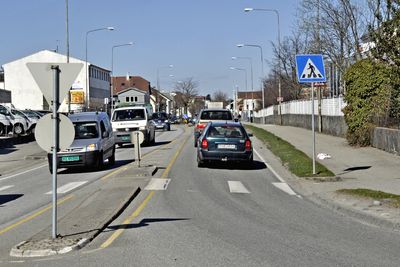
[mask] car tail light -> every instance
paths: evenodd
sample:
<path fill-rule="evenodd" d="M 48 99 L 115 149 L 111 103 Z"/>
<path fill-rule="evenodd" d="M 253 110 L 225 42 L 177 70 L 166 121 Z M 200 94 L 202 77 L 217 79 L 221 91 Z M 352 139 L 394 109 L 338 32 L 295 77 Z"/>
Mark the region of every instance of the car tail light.
<path fill-rule="evenodd" d="M 208 149 L 208 143 L 207 139 L 203 139 L 201 145 L 202 149 Z"/>
<path fill-rule="evenodd" d="M 204 129 L 206 126 L 206 124 L 204 124 L 198 123 L 196 127 L 198 129 Z"/>
<path fill-rule="evenodd" d="M 245 141 L 245 149 L 246 151 L 250 151 L 252 148 L 251 142 L 249 139 Z"/>

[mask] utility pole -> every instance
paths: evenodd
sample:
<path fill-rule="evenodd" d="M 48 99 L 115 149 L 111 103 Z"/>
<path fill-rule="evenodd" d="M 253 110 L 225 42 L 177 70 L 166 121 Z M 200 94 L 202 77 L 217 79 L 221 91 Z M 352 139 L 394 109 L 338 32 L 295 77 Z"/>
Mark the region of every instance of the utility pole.
<path fill-rule="evenodd" d="M 321 86 L 318 86 L 317 89 L 318 109 L 318 130 L 321 134 L 322 130 L 322 95 Z M 320 0 L 317 0 L 317 37 L 318 53 L 322 53 L 322 50 L 320 36 L 320 25 L 321 27 L 320 20 Z"/>

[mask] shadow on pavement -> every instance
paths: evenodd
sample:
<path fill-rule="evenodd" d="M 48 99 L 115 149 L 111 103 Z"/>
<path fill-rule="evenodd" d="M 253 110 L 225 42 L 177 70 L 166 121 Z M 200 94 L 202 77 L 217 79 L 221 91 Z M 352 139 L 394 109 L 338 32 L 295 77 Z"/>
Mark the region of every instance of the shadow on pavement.
<path fill-rule="evenodd" d="M 9 194 L 5 195 L 0 195 L 0 205 L 3 205 L 4 204 L 15 200 L 23 196 L 25 194 Z M 3 206 L 0 206 L 1 207 Z"/>
<path fill-rule="evenodd" d="M 187 218 L 154 218 L 152 219 L 145 219 L 141 220 L 138 224 L 128 224 L 109 226 L 106 228 L 109 229 L 104 231 L 104 232 L 108 232 L 113 231 L 120 229 L 133 229 L 148 226 L 152 223 L 164 222 L 181 221 L 191 220 Z"/>
<path fill-rule="evenodd" d="M 206 163 L 205 167 L 207 168 L 214 169 L 220 169 L 239 170 L 257 170 L 266 169 L 267 167 L 264 162 L 254 160 L 252 164 L 248 163 L 244 163 L 228 162 L 229 163 L 221 162 L 214 162 Z"/>
<path fill-rule="evenodd" d="M 9 154 L 17 150 L 15 147 L 16 146 L 11 146 L 13 147 L 8 147 L 0 149 L 0 155 L 4 155 Z"/>
<path fill-rule="evenodd" d="M 358 166 L 354 167 L 350 167 L 343 170 L 343 172 L 338 174 L 338 175 L 342 175 L 350 172 L 361 170 L 366 170 L 371 168 L 371 166 Z"/>

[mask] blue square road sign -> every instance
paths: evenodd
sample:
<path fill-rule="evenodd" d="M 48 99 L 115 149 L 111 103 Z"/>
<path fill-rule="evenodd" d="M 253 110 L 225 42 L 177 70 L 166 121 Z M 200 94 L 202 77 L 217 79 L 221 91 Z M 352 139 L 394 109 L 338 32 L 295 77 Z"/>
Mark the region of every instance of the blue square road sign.
<path fill-rule="evenodd" d="M 323 58 L 321 54 L 309 54 L 305 55 L 296 55 L 296 65 L 298 81 L 301 83 L 322 82 L 326 82 L 325 72 Z"/>

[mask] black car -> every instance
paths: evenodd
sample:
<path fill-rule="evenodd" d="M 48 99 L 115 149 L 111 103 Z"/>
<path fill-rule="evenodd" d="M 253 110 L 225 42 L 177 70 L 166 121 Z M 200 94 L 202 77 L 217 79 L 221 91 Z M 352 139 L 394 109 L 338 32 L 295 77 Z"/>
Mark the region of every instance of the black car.
<path fill-rule="evenodd" d="M 156 112 L 152 114 L 152 119 L 154 123 L 156 129 L 161 129 L 165 130 L 170 131 L 170 123 L 168 114 L 165 112 Z"/>
<path fill-rule="evenodd" d="M 200 136 L 197 141 L 197 160 L 199 168 L 206 163 L 204 162 L 217 161 L 223 162 L 230 161 L 246 162 L 252 165 L 253 159 L 253 150 L 250 136 L 240 122 L 210 122 L 206 127 Z"/>

